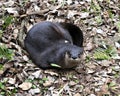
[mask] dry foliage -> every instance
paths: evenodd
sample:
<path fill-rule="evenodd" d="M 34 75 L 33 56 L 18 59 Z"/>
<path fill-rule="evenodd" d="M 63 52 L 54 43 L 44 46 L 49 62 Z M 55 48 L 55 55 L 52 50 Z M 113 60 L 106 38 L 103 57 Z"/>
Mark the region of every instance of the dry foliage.
<path fill-rule="evenodd" d="M 120 1 L 118 0 L 1 0 L 0 3 L 0 63 L 0 96 L 120 96 Z M 85 59 L 83 60 L 81 65 L 74 70 L 43 70 L 39 68 L 32 63 L 28 57 L 28 55 L 24 49 L 23 41 L 25 36 L 28 31 L 35 23 L 40 22 L 45 20 L 55 22 L 71 22 L 79 26 L 84 34 L 84 47 L 85 51 L 84 56 Z M 12 57 L 14 58 L 7 58 Z"/>

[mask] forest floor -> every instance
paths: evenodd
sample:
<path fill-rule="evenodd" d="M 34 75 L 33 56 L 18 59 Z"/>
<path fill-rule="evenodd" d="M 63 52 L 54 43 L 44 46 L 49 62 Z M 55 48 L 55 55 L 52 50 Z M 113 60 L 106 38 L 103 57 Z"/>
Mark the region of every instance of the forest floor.
<path fill-rule="evenodd" d="M 118 0 L 1 0 L 0 3 L 0 96 L 120 96 L 120 1 Z M 84 60 L 81 60 L 81 64 L 76 69 L 72 70 L 43 70 L 39 68 L 34 64 L 30 60 L 26 51 L 24 50 L 23 41 L 28 30 L 37 22 L 46 21 L 56 22 L 71 22 L 80 27 L 83 32 L 84 36 Z"/>

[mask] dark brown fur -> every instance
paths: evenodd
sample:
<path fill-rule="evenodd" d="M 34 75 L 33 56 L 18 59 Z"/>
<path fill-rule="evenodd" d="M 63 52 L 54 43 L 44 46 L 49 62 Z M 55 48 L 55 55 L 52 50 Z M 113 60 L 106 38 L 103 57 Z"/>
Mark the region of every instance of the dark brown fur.
<path fill-rule="evenodd" d="M 25 47 L 34 63 L 40 67 L 44 69 L 51 68 L 53 68 L 53 66 L 51 66 L 52 63 L 57 64 L 63 68 L 71 68 L 77 66 L 80 62 L 80 57 L 83 52 L 83 34 L 81 30 L 76 26 L 72 24 L 68 23 L 54 23 L 46 21 L 37 24 L 31 28 L 31 29 L 28 33 L 25 39 Z"/>

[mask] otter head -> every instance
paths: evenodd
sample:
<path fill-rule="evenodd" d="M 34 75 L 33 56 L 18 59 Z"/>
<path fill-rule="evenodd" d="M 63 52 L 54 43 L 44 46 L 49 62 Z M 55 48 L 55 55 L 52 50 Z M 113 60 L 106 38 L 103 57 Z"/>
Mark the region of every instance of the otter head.
<path fill-rule="evenodd" d="M 73 48 L 67 52 L 65 54 L 65 65 L 62 67 L 67 68 L 71 68 L 75 67 L 79 64 L 80 64 L 81 59 L 82 59 L 83 48 L 81 47 L 76 47 L 78 48 Z"/>

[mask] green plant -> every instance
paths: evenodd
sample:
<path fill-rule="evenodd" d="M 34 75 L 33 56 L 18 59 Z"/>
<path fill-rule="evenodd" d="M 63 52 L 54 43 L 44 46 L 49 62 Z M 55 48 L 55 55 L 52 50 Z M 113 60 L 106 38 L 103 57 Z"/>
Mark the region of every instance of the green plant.
<path fill-rule="evenodd" d="M 75 80 L 75 83 L 79 83 L 79 80 Z"/>
<path fill-rule="evenodd" d="M 11 96 L 12 94 L 12 91 L 8 90 L 7 91 L 5 86 L 7 85 L 5 85 L 8 80 L 8 78 L 6 79 L 2 79 L 4 80 L 0 81 L 0 96 L 7 96 Z M 10 94 L 11 94 L 11 95 L 10 95 Z"/>
<path fill-rule="evenodd" d="M 15 88 L 11 90 L 8 90 L 6 93 L 7 96 L 15 95 L 15 94 L 17 91 L 17 89 Z"/>
<path fill-rule="evenodd" d="M 32 83 L 32 89 L 38 88 L 37 87 L 34 83 L 35 81 L 36 83 L 37 79 L 31 80 L 33 79 L 26 79 L 25 82 L 28 82 Z"/>
<path fill-rule="evenodd" d="M 57 1 L 55 0 L 50 0 L 54 3 Z"/>
<path fill-rule="evenodd" d="M 110 3 L 110 0 L 105 0 L 109 3 Z"/>
<path fill-rule="evenodd" d="M 117 29 L 118 27 L 118 32 L 120 32 L 120 21 L 116 23 Z"/>
<path fill-rule="evenodd" d="M 66 77 L 69 81 L 69 79 L 73 79 L 73 74 L 66 74 Z"/>
<path fill-rule="evenodd" d="M 0 89 L 4 90 L 5 88 L 4 84 L 1 82 L 0 83 Z"/>
<path fill-rule="evenodd" d="M 5 86 L 3 82 L 0 82 L 0 94 L 1 96 L 5 96 L 5 92 L 6 94 L 5 90 Z"/>
<path fill-rule="evenodd" d="M 116 86 L 116 82 L 110 82 L 108 85 L 108 87 L 114 90 L 115 90 L 117 85 Z"/>
<path fill-rule="evenodd" d="M 10 60 L 13 59 L 14 53 L 13 55 L 13 51 L 7 48 L 6 47 L 5 45 L 1 45 L 0 48 L 0 58 L 6 59 Z"/>
<path fill-rule="evenodd" d="M 94 58 L 99 60 L 103 60 L 107 59 L 107 60 L 115 56 L 116 54 L 117 53 L 115 48 L 111 46 L 108 46 L 106 49 L 98 48 L 93 55 Z"/>
<path fill-rule="evenodd" d="M 1 91 L 3 92 L 0 92 L 0 94 L 1 96 L 5 96 L 5 92 Z"/>
<path fill-rule="evenodd" d="M 96 20 L 97 24 L 101 24 L 103 21 L 100 15 L 95 17 L 95 22 Z"/>
<path fill-rule="evenodd" d="M 33 83 L 33 80 L 32 79 L 28 79 L 24 81 L 27 82 Z"/>
<path fill-rule="evenodd" d="M 4 23 L 2 26 L 3 30 L 4 30 L 11 24 L 13 20 L 13 16 L 5 16 L 7 17 L 3 17 Z"/>
<path fill-rule="evenodd" d="M 48 78 L 44 78 L 46 77 L 43 78 L 40 80 L 39 81 L 40 84 L 42 84 L 46 81 L 48 81 Z"/>
<path fill-rule="evenodd" d="M 1 39 L 3 32 L 4 31 L 0 30 L 0 39 Z"/>
<path fill-rule="evenodd" d="M 91 9 L 92 9 L 96 12 L 100 12 L 101 10 L 101 8 L 98 3 L 93 0 L 92 0 L 91 5 Z"/>
<path fill-rule="evenodd" d="M 16 93 L 17 91 L 17 89 L 15 88 L 11 90 L 11 95 Z"/>
<path fill-rule="evenodd" d="M 32 90 L 33 89 L 37 88 L 37 86 L 33 84 L 32 86 Z"/>
<path fill-rule="evenodd" d="M 91 60 L 90 56 L 86 56 L 85 61 L 88 62 Z"/>
<path fill-rule="evenodd" d="M 45 81 L 48 81 L 48 78 L 45 77 L 41 80 Z"/>
<path fill-rule="evenodd" d="M 60 68 L 62 67 L 56 64 L 53 64 L 52 62 L 51 66 Z"/>
<path fill-rule="evenodd" d="M 100 60 L 110 59 L 110 56 L 106 54 L 104 50 L 96 50 L 96 51 L 93 55 L 95 59 Z"/>
<path fill-rule="evenodd" d="M 107 54 L 112 57 L 112 56 L 116 54 L 116 52 L 117 52 L 115 47 L 110 46 L 109 45 L 105 51 L 106 53 Z"/>
<path fill-rule="evenodd" d="M 14 96 L 15 94 L 15 92 L 16 94 L 18 90 L 15 88 L 14 89 L 8 90 L 4 90 L 3 93 L 4 93 L 3 96 Z"/>
<path fill-rule="evenodd" d="M 4 65 L 0 64 L 0 70 L 3 70 L 3 66 Z"/>
<path fill-rule="evenodd" d="M 108 12 L 110 18 L 113 19 L 114 15 L 112 12 L 113 11 L 109 9 Z"/>

